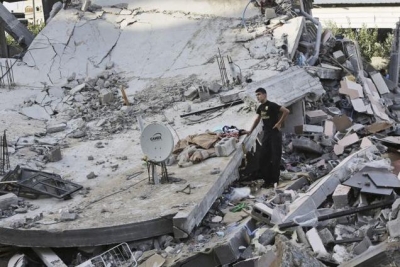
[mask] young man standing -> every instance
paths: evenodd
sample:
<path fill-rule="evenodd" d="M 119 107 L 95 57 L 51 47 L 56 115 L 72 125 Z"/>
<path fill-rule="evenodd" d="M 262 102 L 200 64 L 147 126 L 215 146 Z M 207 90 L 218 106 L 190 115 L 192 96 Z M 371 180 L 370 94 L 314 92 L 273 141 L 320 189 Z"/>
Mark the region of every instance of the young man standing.
<path fill-rule="evenodd" d="M 267 94 L 265 88 L 258 88 L 255 92 L 258 101 L 261 103 L 256 112 L 257 116 L 250 130 L 246 133 L 249 134 L 256 128 L 262 118 L 263 124 L 263 131 L 264 133 L 262 141 L 262 150 L 261 148 L 259 167 L 260 173 L 265 182 L 263 187 L 268 187 L 279 182 L 281 157 L 282 153 L 282 134 L 280 130 L 283 123 L 289 113 L 288 109 L 273 102 L 267 100 Z M 283 114 L 279 117 L 280 112 Z"/>

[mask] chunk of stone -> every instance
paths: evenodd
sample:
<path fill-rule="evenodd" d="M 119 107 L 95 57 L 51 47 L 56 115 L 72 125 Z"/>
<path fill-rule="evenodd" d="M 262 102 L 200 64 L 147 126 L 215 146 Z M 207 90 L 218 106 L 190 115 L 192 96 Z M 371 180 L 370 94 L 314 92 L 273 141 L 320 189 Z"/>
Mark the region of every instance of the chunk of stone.
<path fill-rule="evenodd" d="M 60 132 L 65 130 L 67 125 L 63 123 L 59 124 L 51 125 L 47 126 L 46 132 L 49 133 L 53 133 Z"/>
<path fill-rule="evenodd" d="M 366 251 L 372 244 L 369 238 L 367 236 L 355 247 L 354 248 L 353 252 L 355 255 L 359 255 Z"/>
<path fill-rule="evenodd" d="M 306 234 L 306 235 L 311 246 L 314 252 L 315 252 L 321 256 L 327 255 L 328 254 L 318 233 L 316 229 L 317 228 L 311 228 Z"/>
<path fill-rule="evenodd" d="M 343 208 L 349 205 L 349 200 L 351 189 L 351 187 L 345 185 L 339 184 L 336 188 L 332 196 L 335 206 L 337 209 Z"/>
<path fill-rule="evenodd" d="M 7 193 L 7 194 L 0 196 L 0 209 L 3 210 L 4 210 L 8 209 L 11 205 L 18 205 L 18 198 L 15 194 L 11 193 Z"/>
<path fill-rule="evenodd" d="M 56 162 L 61 160 L 62 158 L 61 150 L 60 147 L 56 147 L 52 149 L 47 153 L 46 157 L 48 160 L 48 161 L 52 162 Z"/>
<path fill-rule="evenodd" d="M 188 89 L 188 90 L 184 92 L 184 95 L 185 99 L 193 101 L 191 100 L 193 100 L 199 96 L 197 95 L 199 95 L 196 87 L 194 86 L 193 86 Z"/>
<path fill-rule="evenodd" d="M 97 175 L 93 172 L 90 173 L 86 176 L 88 180 L 89 179 L 93 179 L 97 177 Z"/>
<path fill-rule="evenodd" d="M 322 154 L 323 152 L 323 151 L 320 145 L 315 142 L 314 141 L 307 138 L 297 138 L 299 139 L 294 139 L 292 142 L 293 148 L 297 150 L 308 152 L 319 154 Z"/>
<path fill-rule="evenodd" d="M 63 211 L 60 216 L 60 221 L 62 222 L 69 221 L 73 221 L 77 219 L 77 214 L 73 212 L 71 213 L 67 211 Z"/>
<path fill-rule="evenodd" d="M 321 267 L 325 266 L 306 250 L 301 249 L 301 248 L 294 245 L 283 235 L 277 235 L 275 241 L 277 258 L 273 266 L 288 267 L 298 266 L 317 267 Z"/>
<path fill-rule="evenodd" d="M 114 99 L 114 96 L 112 92 L 106 89 L 102 89 L 100 92 L 100 101 L 102 105 L 107 105 L 111 103 Z"/>

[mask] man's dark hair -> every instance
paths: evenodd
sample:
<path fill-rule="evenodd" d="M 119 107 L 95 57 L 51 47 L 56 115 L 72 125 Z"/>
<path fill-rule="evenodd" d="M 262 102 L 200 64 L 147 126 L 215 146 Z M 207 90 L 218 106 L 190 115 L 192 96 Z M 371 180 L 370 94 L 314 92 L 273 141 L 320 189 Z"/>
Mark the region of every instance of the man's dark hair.
<path fill-rule="evenodd" d="M 386 75 L 386 70 L 384 69 L 380 69 L 380 74 L 382 75 Z"/>
<path fill-rule="evenodd" d="M 257 88 L 255 92 L 258 93 L 267 94 L 266 90 L 263 88 L 258 88 L 258 90 Z"/>

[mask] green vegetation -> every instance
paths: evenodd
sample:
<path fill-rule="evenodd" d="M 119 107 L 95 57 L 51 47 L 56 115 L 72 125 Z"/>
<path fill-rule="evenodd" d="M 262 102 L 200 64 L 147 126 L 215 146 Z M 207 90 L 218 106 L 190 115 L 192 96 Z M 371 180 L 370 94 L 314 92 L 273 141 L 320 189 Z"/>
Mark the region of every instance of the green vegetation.
<path fill-rule="evenodd" d="M 36 36 L 45 26 L 45 24 L 40 24 L 34 25 L 30 23 L 27 28 L 28 28 L 28 30 Z M 18 46 L 17 40 L 16 42 L 11 36 L 7 34 L 6 37 L 7 44 L 11 46 Z"/>
<path fill-rule="evenodd" d="M 370 62 L 372 57 L 380 57 L 384 58 L 389 59 L 390 55 L 391 47 L 393 40 L 393 34 L 388 34 L 384 41 L 380 42 L 378 39 L 378 29 L 376 28 L 373 29 L 367 28 L 365 23 L 361 29 L 339 28 L 335 23 L 331 22 L 327 24 L 327 28 L 331 29 L 332 33 L 335 35 L 342 35 L 347 38 L 358 42 L 362 55 L 364 59 Z"/>

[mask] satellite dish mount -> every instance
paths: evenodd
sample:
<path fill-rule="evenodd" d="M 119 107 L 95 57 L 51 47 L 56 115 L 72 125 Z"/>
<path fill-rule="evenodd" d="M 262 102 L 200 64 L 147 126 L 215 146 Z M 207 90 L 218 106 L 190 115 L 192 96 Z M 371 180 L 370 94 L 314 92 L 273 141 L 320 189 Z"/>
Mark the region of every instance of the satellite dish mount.
<path fill-rule="evenodd" d="M 164 124 L 153 123 L 148 125 L 143 129 L 140 140 L 143 153 L 147 156 L 147 160 L 146 160 L 149 178 L 149 182 L 154 184 L 165 183 L 169 182 L 167 169 L 165 161 L 168 159 L 172 152 L 174 146 L 174 142 L 172 134 L 169 130 Z M 160 178 L 157 172 L 156 166 L 161 166 L 161 176 Z"/>

